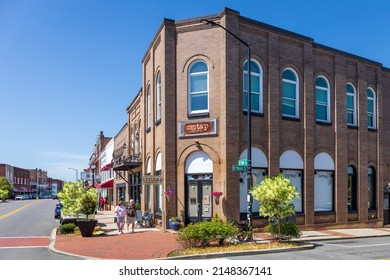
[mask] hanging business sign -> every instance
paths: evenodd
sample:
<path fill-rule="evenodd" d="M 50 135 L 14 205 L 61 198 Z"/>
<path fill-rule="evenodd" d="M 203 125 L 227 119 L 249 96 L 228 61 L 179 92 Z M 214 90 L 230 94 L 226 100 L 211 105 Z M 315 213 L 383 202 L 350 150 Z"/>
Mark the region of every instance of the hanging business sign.
<path fill-rule="evenodd" d="M 144 175 L 142 178 L 142 184 L 147 185 L 159 185 L 163 183 L 164 179 L 161 175 Z"/>

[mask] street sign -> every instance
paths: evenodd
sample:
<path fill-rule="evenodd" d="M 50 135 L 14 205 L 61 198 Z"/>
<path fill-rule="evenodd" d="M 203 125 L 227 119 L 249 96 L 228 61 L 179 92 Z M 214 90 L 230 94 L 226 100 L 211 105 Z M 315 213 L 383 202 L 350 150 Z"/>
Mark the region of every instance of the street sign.
<path fill-rule="evenodd" d="M 248 160 L 246 159 L 240 159 L 242 160 L 238 160 L 238 165 L 241 166 L 247 166 L 248 164 Z"/>
<path fill-rule="evenodd" d="M 248 170 L 248 166 L 236 165 L 232 165 L 232 169 L 233 171 L 242 172 L 247 172 Z"/>
<path fill-rule="evenodd" d="M 144 175 L 142 179 L 142 183 L 145 185 L 159 185 L 163 183 L 164 179 L 161 175 Z"/>

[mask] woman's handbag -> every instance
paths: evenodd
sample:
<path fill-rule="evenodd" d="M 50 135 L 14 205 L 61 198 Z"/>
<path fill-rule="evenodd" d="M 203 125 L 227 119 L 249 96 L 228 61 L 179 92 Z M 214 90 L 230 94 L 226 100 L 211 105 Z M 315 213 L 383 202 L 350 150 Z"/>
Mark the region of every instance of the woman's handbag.
<path fill-rule="evenodd" d="M 114 223 L 118 222 L 117 221 L 117 217 L 114 217 Z"/>

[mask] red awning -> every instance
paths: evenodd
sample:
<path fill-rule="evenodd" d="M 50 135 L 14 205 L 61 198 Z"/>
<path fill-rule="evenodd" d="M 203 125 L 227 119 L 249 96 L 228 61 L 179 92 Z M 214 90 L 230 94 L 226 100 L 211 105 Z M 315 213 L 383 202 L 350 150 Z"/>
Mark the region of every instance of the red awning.
<path fill-rule="evenodd" d="M 95 187 L 98 188 L 113 188 L 113 185 L 114 179 L 110 179 L 102 183 Z"/>
<path fill-rule="evenodd" d="M 23 187 L 19 186 L 14 186 L 13 191 L 16 192 L 24 192 L 24 191 Z"/>
<path fill-rule="evenodd" d="M 112 163 L 111 163 L 104 165 L 101 169 L 101 171 L 110 170 L 112 167 Z"/>

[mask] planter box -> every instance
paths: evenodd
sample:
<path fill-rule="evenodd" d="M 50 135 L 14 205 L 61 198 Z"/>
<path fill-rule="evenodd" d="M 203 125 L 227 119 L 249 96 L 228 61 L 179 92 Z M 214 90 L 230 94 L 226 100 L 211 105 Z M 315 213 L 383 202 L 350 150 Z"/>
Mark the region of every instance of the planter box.
<path fill-rule="evenodd" d="M 94 229 L 97 224 L 97 220 L 93 220 L 77 220 L 76 222 L 78 227 L 79 227 L 82 237 L 91 237 L 93 234 Z"/>

